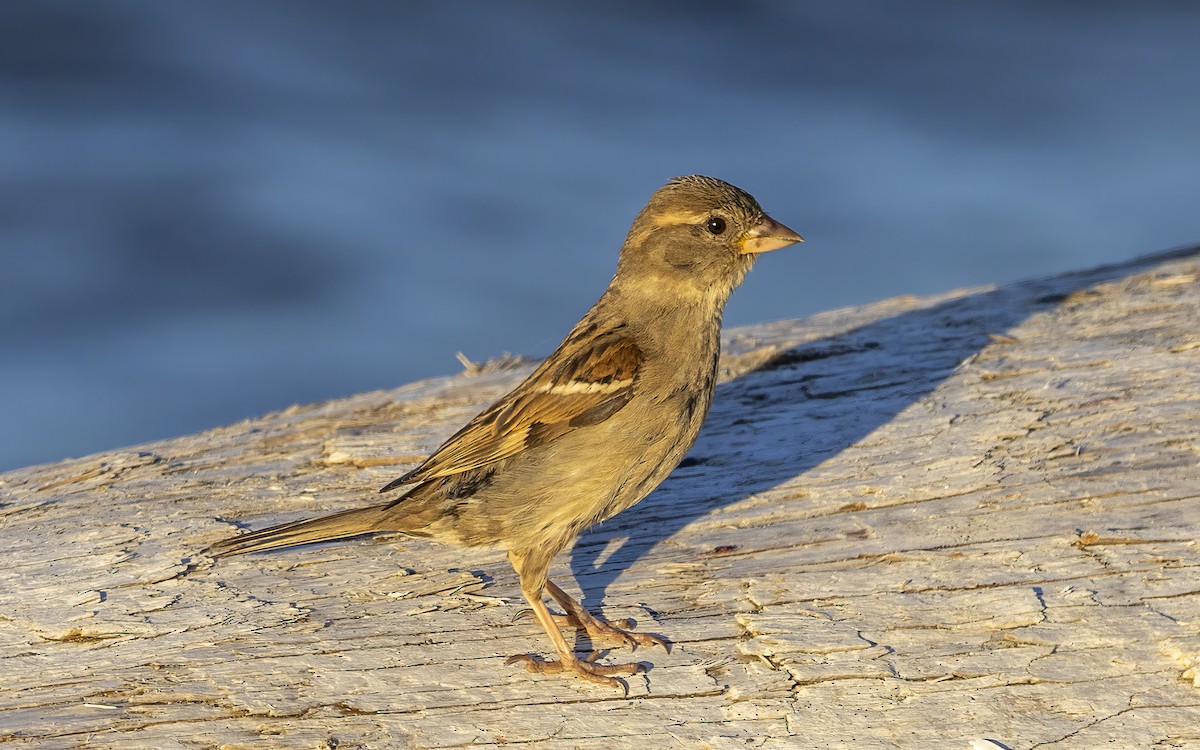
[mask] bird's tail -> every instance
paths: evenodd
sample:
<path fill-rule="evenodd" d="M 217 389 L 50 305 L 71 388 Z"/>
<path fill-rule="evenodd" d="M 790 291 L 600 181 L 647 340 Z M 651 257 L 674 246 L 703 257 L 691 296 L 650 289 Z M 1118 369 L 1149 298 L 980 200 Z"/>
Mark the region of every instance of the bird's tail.
<path fill-rule="evenodd" d="M 282 524 L 221 541 L 209 548 L 208 553 L 216 557 L 222 557 L 352 537 L 369 533 L 389 530 L 386 524 L 386 511 L 391 505 L 385 504 L 345 511 L 312 519 Z"/>

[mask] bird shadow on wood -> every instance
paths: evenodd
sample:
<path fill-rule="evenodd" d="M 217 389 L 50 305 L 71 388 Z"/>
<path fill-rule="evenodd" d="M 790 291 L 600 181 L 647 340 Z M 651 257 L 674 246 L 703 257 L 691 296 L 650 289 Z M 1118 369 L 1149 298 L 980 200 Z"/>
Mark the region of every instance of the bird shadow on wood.
<path fill-rule="evenodd" d="M 895 315 L 781 351 L 753 369 L 718 387 L 710 414 L 695 446 L 680 467 L 646 500 L 583 535 L 570 553 L 570 566 L 583 593 L 582 604 L 597 612 L 609 587 L 622 572 L 692 522 L 715 511 L 797 479 L 894 419 L 900 412 L 931 393 L 966 361 L 1029 317 L 1064 304 L 1085 304 L 1087 287 L 1143 272 L 1162 262 L 1195 254 L 1198 248 L 1187 248 L 1045 280 L 1026 282 L 961 297 Z M 745 529 L 748 545 L 755 531 Z"/>

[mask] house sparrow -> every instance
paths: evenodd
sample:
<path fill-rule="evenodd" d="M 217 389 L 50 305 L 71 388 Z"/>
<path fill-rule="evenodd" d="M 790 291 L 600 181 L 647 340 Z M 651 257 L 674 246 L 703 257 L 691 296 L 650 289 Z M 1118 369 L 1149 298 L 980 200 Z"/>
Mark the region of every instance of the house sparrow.
<path fill-rule="evenodd" d="M 387 503 L 265 529 L 220 542 L 210 550 L 219 557 L 381 532 L 396 532 L 455 544 L 505 549 L 519 577 L 522 594 L 555 646 L 557 661 L 522 654 L 511 658 L 533 672 L 568 672 L 596 683 L 625 687 L 617 675 L 631 675 L 645 668 L 640 662 L 604 665 L 577 656 L 560 632 L 560 624 L 584 629 L 595 640 L 612 639 L 627 645 L 668 645 L 661 637 L 632 632 L 629 622 L 610 623 L 594 616 L 547 578 L 552 557 L 573 544 L 583 530 L 637 503 L 665 479 L 692 447 L 709 408 L 717 379 L 722 313 L 726 301 L 760 254 L 804 241 L 800 235 L 769 217 L 753 197 L 726 182 L 702 175 L 676 178 L 655 192 L 636 218 L 622 248 L 611 285 L 553 353 L 527 379 L 453 435 L 419 466 L 382 488 L 381 493 L 409 485 L 403 495 Z M 564 616 L 553 615 L 542 600 L 546 593 L 566 611 Z"/>

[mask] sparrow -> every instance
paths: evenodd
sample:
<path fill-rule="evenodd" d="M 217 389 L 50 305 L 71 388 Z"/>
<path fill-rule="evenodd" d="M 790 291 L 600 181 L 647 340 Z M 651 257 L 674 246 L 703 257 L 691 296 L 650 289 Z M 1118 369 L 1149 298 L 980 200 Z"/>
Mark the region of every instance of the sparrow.
<path fill-rule="evenodd" d="M 804 241 L 800 235 L 768 216 L 753 197 L 733 185 L 709 176 L 676 177 L 655 192 L 635 219 L 623 245 L 610 286 L 555 350 L 521 384 L 475 417 L 418 466 L 379 490 L 408 489 L 392 501 L 231 537 L 209 549 L 219 557 L 384 532 L 405 534 L 463 546 L 504 549 L 519 578 L 522 595 L 555 647 L 556 660 L 521 654 L 508 659 L 535 673 L 567 673 L 603 685 L 627 687 L 619 677 L 646 670 L 643 663 L 599 664 L 595 652 L 581 659 L 567 643 L 559 627 L 583 628 L 591 638 L 630 646 L 669 645 L 662 637 L 633 632 L 630 621 L 609 622 L 592 614 L 547 577 L 553 556 L 570 547 L 584 530 L 638 503 L 663 481 L 691 449 L 709 409 L 717 380 L 723 308 L 760 254 Z M 555 616 L 543 600 L 547 593 L 565 612 Z"/>

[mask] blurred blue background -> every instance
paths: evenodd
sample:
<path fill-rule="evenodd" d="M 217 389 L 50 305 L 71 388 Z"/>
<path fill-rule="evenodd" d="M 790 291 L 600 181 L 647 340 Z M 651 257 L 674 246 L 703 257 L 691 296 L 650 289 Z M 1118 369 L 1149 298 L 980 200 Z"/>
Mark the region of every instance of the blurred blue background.
<path fill-rule="evenodd" d="M 739 184 L 810 242 L 765 258 L 730 304 L 726 322 L 736 326 L 888 297 L 1048 274 L 1200 241 L 1200 4 L 1179 2 L 703 2 L 567 4 L 351 2 L 37 2 L 5 2 L 0 14 L 0 470 L 198 430 L 288 406 L 457 371 L 456 350 L 479 361 L 506 352 L 545 356 L 608 283 L 629 222 L 651 192 L 672 175 L 701 172 Z"/>

